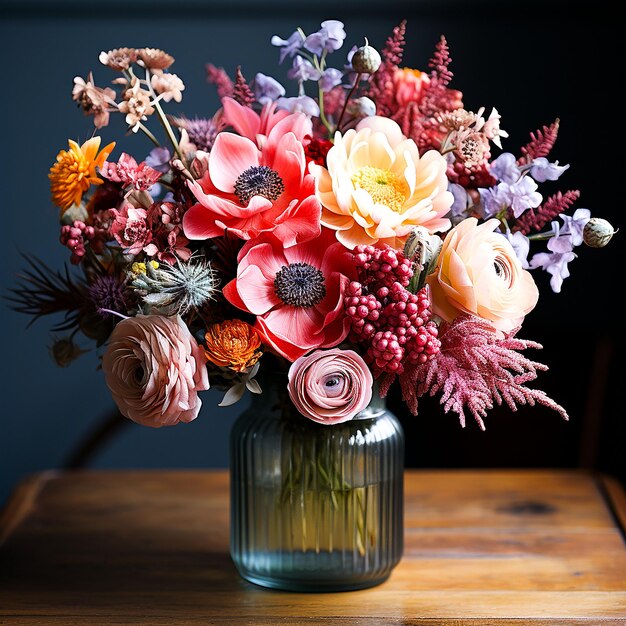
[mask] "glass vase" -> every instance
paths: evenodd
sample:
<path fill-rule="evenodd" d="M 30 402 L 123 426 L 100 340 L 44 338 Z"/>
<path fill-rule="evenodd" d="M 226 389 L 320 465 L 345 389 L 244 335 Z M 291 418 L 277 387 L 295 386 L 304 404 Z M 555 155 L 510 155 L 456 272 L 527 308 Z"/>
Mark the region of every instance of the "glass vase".
<path fill-rule="evenodd" d="M 337 591 L 367 588 L 383 582 L 401 558 L 403 547 L 403 490 L 404 436 L 399 420 L 387 410 L 375 389 L 371 404 L 350 421 L 330 426 L 316 423 L 302 416 L 288 399 L 273 389 L 264 388 L 264 394 L 254 397 L 253 404 L 234 424 L 231 434 L 231 556 L 242 577 L 261 586 L 296 591 Z"/>

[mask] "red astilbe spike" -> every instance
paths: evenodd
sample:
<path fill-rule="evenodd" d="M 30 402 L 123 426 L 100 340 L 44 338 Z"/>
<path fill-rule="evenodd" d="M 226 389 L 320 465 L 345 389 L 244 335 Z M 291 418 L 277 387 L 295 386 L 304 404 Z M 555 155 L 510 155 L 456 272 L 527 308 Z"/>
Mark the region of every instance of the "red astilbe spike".
<path fill-rule="evenodd" d="M 451 61 L 448 44 L 446 38 L 442 35 L 435 48 L 435 52 L 429 62 L 429 67 L 432 70 L 430 75 L 431 81 L 436 81 L 439 86 L 445 87 L 450 83 L 454 75 L 449 68 Z"/>
<path fill-rule="evenodd" d="M 440 330 L 441 350 L 430 361 L 406 369 L 400 378 L 403 397 L 412 412 L 416 415 L 418 398 L 426 394 L 432 395 L 441 394 L 441 403 L 446 413 L 451 410 L 458 414 L 463 428 L 466 422 L 465 413 L 466 409 L 475 418 L 481 429 L 485 428 L 483 419 L 494 404 L 506 403 L 512 411 L 516 411 L 518 406 L 541 404 L 558 412 L 564 419 L 568 419 L 565 409 L 548 397 L 543 391 L 526 387 L 527 383 L 537 378 L 538 372 L 548 370 L 547 366 L 527 358 L 520 351 L 530 348 L 541 349 L 541 345 L 535 342 L 514 337 L 515 331 L 503 337 L 497 335 L 487 321 L 465 314 L 450 323 L 442 323 Z"/>
<path fill-rule="evenodd" d="M 462 105 L 460 92 L 447 88 L 454 74 L 448 67 L 452 63 L 446 38 L 442 35 L 439 41 L 436 45 L 434 54 L 428 64 L 431 69 L 430 82 L 426 85 L 424 95 L 419 107 L 424 117 L 434 119 L 437 113 L 455 109 Z"/>
<path fill-rule="evenodd" d="M 523 213 L 517 220 L 512 228 L 513 232 L 522 232 L 522 234 L 527 235 L 532 231 L 540 231 L 547 224 L 569 209 L 570 206 L 577 201 L 580 196 L 580 190 L 569 190 L 564 194 L 558 192 L 550 197 L 536 210 L 530 209 Z"/>
<path fill-rule="evenodd" d="M 234 88 L 233 82 L 223 68 L 217 67 L 210 63 L 206 64 L 207 80 L 208 83 L 215 85 L 219 99 L 226 97 L 232 97 Z"/>
<path fill-rule="evenodd" d="M 369 85 L 365 94 L 376 103 L 378 115 L 391 116 L 397 110 L 398 105 L 395 99 L 395 92 L 393 80 L 395 72 L 402 61 L 405 44 L 406 19 L 396 26 L 388 38 L 381 54 L 382 62 L 380 67 L 370 78 Z"/>
<path fill-rule="evenodd" d="M 543 126 L 542 129 L 538 129 L 535 133 L 530 132 L 531 141 L 521 148 L 522 155 L 518 160 L 518 164 L 522 165 L 527 164 L 536 158 L 545 157 L 549 155 L 557 139 L 560 123 L 558 117 L 553 123 L 548 126 Z"/>
<path fill-rule="evenodd" d="M 254 95 L 241 71 L 241 67 L 237 66 L 236 75 L 233 90 L 233 97 L 240 105 L 251 108 L 253 103 L 256 101 Z"/>

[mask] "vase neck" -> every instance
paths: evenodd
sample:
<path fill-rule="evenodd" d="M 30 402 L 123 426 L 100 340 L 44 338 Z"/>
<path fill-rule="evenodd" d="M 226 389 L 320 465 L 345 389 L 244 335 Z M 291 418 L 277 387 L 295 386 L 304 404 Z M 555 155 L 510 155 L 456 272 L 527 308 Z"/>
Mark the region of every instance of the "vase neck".
<path fill-rule="evenodd" d="M 370 402 L 367 407 L 358 413 L 352 420 L 368 419 L 372 419 L 380 416 L 386 412 L 386 399 L 380 397 L 379 388 L 379 383 L 375 379 L 372 389 L 372 397 Z"/>

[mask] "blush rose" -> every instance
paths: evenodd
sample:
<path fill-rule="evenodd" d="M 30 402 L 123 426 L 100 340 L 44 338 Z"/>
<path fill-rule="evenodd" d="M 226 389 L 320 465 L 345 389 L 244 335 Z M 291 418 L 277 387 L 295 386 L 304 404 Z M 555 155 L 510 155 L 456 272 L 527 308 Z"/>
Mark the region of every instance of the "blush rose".
<path fill-rule="evenodd" d="M 496 329 L 506 333 L 521 325 L 523 318 L 536 306 L 538 299 L 538 289 L 530 273 L 524 270 L 510 242 L 502 235 L 493 231 L 499 226 L 499 220 L 491 219 L 479 225 L 476 218 L 468 218 L 460 223 L 447 234 L 442 247 L 436 271 L 429 276 L 433 312 L 446 321 L 451 321 L 460 315 L 468 313 L 489 321 Z"/>
<path fill-rule="evenodd" d="M 298 359 L 291 365 L 288 376 L 288 390 L 291 400 L 302 415 L 321 424 L 332 425 L 351 420 L 370 403 L 372 396 L 373 377 L 363 358 L 352 350 L 337 349 L 319 350 Z"/>
<path fill-rule="evenodd" d="M 158 427 L 193 421 L 198 415 L 201 405 L 197 392 L 209 389 L 209 382 L 205 356 L 180 316 L 168 317 L 159 315 L 139 316 L 120 321 L 111 336 L 102 364 L 106 382 L 121 413 L 132 421 L 147 426 Z"/>

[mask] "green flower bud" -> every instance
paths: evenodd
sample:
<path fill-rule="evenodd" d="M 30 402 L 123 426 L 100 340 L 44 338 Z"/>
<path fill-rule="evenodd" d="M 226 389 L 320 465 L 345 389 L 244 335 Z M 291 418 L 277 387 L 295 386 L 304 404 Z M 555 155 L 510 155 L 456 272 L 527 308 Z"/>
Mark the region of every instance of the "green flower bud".
<path fill-rule="evenodd" d="M 583 234 L 584 243 L 588 246 L 594 248 L 600 248 L 606 246 L 616 232 L 612 226 L 607 220 L 600 218 L 591 218 L 584 227 Z"/>
<path fill-rule="evenodd" d="M 353 69 L 358 73 L 363 74 L 374 74 L 379 68 L 382 61 L 379 52 L 374 48 L 366 43 L 366 45 L 357 49 L 354 54 L 351 61 Z"/>

